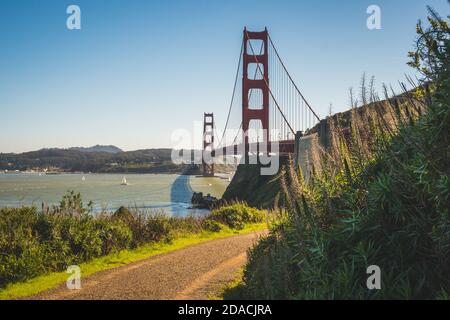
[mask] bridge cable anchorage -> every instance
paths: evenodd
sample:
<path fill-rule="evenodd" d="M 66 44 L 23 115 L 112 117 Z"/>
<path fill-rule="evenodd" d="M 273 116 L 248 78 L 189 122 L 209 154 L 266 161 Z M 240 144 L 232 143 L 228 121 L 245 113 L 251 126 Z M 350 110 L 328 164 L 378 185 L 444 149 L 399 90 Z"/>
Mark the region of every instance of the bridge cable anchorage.
<path fill-rule="evenodd" d="M 268 89 L 271 96 L 275 103 L 277 108 L 281 114 L 284 120 L 288 126 L 291 131 L 293 135 L 295 135 L 295 131 L 294 130 L 288 121 L 286 117 L 280 107 L 271 90 L 267 80 L 266 76 L 261 70 L 260 64 L 254 50 L 249 37 L 248 32 L 249 31 L 245 30 L 246 37 L 250 47 L 252 51 L 252 53 L 255 59 L 256 65 L 257 63 L 257 68 L 262 76 L 267 88 Z"/>
<path fill-rule="evenodd" d="M 269 41 L 276 54 L 276 55 L 282 66 L 287 75 L 288 75 L 289 79 L 294 86 L 296 90 L 318 121 L 322 120 L 320 118 L 315 112 L 311 106 L 305 98 L 294 81 L 286 67 L 277 50 L 270 36 L 270 34 L 268 34 Z"/>
<path fill-rule="evenodd" d="M 244 41 L 242 41 L 239 57 L 238 65 L 236 73 L 232 96 L 229 108 L 226 122 L 225 126 L 224 131 L 219 144 L 218 145 L 219 147 L 222 146 L 222 143 L 225 136 L 227 127 L 229 122 L 232 108 L 234 100 L 236 90 L 239 76 L 239 71 L 241 67 L 241 63 L 243 54 L 244 45 Z"/>

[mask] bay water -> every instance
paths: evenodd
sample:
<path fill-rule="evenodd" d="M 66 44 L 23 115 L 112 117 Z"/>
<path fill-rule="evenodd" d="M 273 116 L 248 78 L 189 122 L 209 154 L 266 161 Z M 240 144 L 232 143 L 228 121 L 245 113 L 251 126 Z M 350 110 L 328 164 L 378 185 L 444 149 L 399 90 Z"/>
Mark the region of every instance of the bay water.
<path fill-rule="evenodd" d="M 33 205 L 39 208 L 45 203 L 50 206 L 58 204 L 64 194 L 68 191 L 80 192 L 85 205 L 92 200 L 94 204 L 94 210 L 98 212 L 102 210 L 115 211 L 121 206 L 145 209 L 163 210 L 169 214 L 184 216 L 191 213 L 198 214 L 205 213 L 205 211 L 191 208 L 190 200 L 194 191 L 221 197 L 229 183 L 228 179 L 218 178 L 208 178 L 170 174 L 72 174 L 68 173 L 54 174 L 21 173 L 0 173 L 0 207 L 18 207 L 26 205 Z M 125 177 L 126 185 L 123 184 Z"/>

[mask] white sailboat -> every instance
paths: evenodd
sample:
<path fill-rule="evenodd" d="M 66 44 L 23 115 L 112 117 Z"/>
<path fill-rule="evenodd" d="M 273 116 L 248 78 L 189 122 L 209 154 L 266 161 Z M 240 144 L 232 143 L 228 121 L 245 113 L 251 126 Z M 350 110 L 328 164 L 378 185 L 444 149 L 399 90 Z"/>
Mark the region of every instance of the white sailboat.
<path fill-rule="evenodd" d="M 82 176 L 82 181 L 84 182 L 86 180 L 85 176 Z"/>
<path fill-rule="evenodd" d="M 125 175 L 122 180 L 121 185 L 125 186 L 128 185 Z"/>

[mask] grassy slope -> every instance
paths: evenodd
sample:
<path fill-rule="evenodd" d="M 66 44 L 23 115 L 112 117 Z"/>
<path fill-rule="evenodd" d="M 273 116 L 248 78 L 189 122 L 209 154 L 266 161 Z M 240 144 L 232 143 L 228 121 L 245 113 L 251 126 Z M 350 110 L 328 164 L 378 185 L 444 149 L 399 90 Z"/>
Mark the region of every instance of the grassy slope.
<path fill-rule="evenodd" d="M 238 231 L 227 228 L 220 232 L 203 232 L 199 234 L 185 236 L 174 240 L 170 243 L 158 243 L 146 245 L 134 250 L 126 250 L 95 259 L 90 262 L 80 264 L 82 277 L 86 277 L 96 272 L 118 267 L 157 255 L 184 248 L 191 245 L 197 244 L 216 239 L 223 238 L 265 229 L 267 228 L 266 222 L 257 224 L 248 225 L 243 229 Z M 46 290 L 51 289 L 63 283 L 67 280 L 68 276 L 67 272 L 55 272 L 49 274 L 40 276 L 22 283 L 11 284 L 4 289 L 0 291 L 0 300 L 13 299 L 30 296 Z"/>
<path fill-rule="evenodd" d="M 235 175 L 232 181 L 223 195 L 223 199 L 230 201 L 236 200 L 245 202 L 251 206 L 261 208 L 272 208 L 280 191 L 278 175 L 274 176 L 262 176 L 260 173 L 260 167 L 257 165 L 252 165 L 248 164 L 244 165 L 240 164 L 238 167 Z"/>

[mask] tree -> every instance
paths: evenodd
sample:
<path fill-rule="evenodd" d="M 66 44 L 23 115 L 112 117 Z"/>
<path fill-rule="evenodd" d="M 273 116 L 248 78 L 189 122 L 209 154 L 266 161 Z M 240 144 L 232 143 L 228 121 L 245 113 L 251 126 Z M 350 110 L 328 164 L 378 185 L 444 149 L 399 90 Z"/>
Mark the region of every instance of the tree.
<path fill-rule="evenodd" d="M 429 81 L 436 83 L 446 78 L 448 79 L 450 59 L 450 30 L 448 21 L 441 18 L 433 8 L 427 6 L 429 13 L 428 20 L 430 25 L 425 29 L 420 19 L 416 28 L 418 36 L 415 47 L 415 51 L 408 52 L 411 60 L 408 64 L 419 71 L 424 77 L 423 81 Z M 446 17 L 450 21 L 450 15 Z"/>

